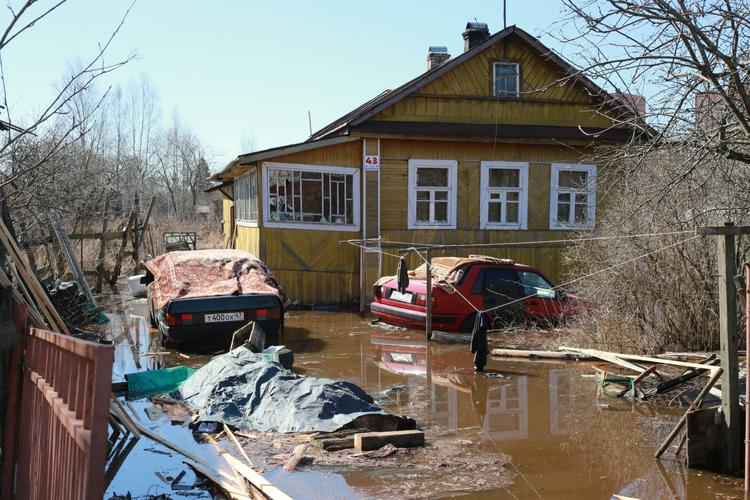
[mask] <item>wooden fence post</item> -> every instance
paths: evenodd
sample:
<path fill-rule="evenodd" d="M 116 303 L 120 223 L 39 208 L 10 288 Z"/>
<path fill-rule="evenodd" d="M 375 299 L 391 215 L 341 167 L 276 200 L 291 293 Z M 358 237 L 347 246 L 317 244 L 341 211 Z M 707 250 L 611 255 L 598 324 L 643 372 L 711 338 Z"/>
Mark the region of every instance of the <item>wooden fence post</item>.
<path fill-rule="evenodd" d="M 108 222 L 108 215 L 110 198 L 106 189 L 105 188 L 104 197 L 104 202 L 102 218 L 102 226 L 98 257 L 96 269 L 96 280 L 94 292 L 101 293 L 104 275 L 104 265 L 106 246 L 106 237 Z"/>
<path fill-rule="evenodd" d="M 719 276 L 719 313 L 721 364 L 723 371 L 721 382 L 723 423 L 722 464 L 724 471 L 731 473 L 740 471 L 743 449 L 739 402 L 738 359 L 737 344 L 737 292 L 734 280 L 736 273 L 736 259 L 735 236 L 750 234 L 750 226 L 737 227 L 731 222 L 726 222 L 723 226 L 698 228 L 696 232 L 702 235 L 712 235 L 717 237 L 717 256 Z"/>
<path fill-rule="evenodd" d="M 114 268 L 110 277 L 110 285 L 115 285 L 120 274 L 122 266 L 122 261 L 124 257 L 128 239 L 129 232 L 133 230 L 133 226 L 137 216 L 139 205 L 138 200 L 138 196 L 137 192 L 134 196 L 134 200 L 126 227 L 123 230 L 121 242 L 121 245 L 117 254 Z"/>

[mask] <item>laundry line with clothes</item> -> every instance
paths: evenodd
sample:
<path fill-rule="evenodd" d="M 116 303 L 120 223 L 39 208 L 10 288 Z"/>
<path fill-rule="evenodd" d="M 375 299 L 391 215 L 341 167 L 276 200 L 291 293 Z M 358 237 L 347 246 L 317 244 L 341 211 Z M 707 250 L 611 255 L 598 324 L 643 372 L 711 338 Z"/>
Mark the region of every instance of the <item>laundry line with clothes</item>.
<path fill-rule="evenodd" d="M 478 307 L 463 294 L 447 277 L 451 270 L 435 272 L 432 260 L 432 252 L 439 251 L 478 248 L 501 248 L 534 244 L 572 244 L 581 242 L 660 237 L 690 234 L 690 236 L 627 259 L 623 261 L 572 279 L 551 287 L 552 291 L 559 291 L 571 285 L 606 272 L 609 272 L 642 259 L 678 246 L 700 237 L 694 230 L 681 230 L 664 232 L 627 235 L 601 236 L 527 242 L 513 242 L 478 244 L 448 244 L 410 243 L 384 240 L 377 238 L 341 241 L 369 252 L 381 253 L 398 259 L 396 274 L 398 290 L 403 293 L 409 285 L 409 274 L 407 257 L 412 253 L 421 260 L 425 269 L 426 295 L 425 305 L 426 311 L 425 322 L 426 338 L 432 340 L 432 294 L 433 278 L 437 279 L 436 283 L 449 288 L 471 307 L 476 314 L 471 335 L 470 351 L 474 356 L 474 366 L 477 371 L 482 371 L 486 364 L 487 354 L 489 350 L 487 342 L 488 322 L 488 314 L 516 305 L 536 296 L 536 293 L 523 295 L 490 307 Z M 397 248 L 398 253 L 388 250 Z"/>

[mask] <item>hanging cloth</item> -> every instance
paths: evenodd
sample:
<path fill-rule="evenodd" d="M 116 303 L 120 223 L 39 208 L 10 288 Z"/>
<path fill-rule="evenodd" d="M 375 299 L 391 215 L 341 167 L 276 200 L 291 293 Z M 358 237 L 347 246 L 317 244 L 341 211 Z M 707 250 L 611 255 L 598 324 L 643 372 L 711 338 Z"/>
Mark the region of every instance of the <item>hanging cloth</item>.
<path fill-rule="evenodd" d="M 405 256 L 402 256 L 399 261 L 397 272 L 397 286 L 399 292 L 404 293 L 409 285 L 408 266 Z"/>
<path fill-rule="evenodd" d="M 470 352 L 474 354 L 474 367 L 477 372 L 482 372 L 486 364 L 488 351 L 487 332 L 488 330 L 487 321 L 483 313 L 477 313 L 472 333 L 471 341 Z"/>

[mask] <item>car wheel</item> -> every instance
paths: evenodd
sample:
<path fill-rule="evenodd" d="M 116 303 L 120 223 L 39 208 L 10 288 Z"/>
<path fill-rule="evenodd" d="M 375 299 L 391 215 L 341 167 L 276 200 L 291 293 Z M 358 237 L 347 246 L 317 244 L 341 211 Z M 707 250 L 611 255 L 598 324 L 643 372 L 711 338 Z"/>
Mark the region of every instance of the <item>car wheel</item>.
<path fill-rule="evenodd" d="M 462 323 L 460 328 L 460 332 L 465 333 L 472 333 L 477 313 L 472 313 L 466 317 Z"/>

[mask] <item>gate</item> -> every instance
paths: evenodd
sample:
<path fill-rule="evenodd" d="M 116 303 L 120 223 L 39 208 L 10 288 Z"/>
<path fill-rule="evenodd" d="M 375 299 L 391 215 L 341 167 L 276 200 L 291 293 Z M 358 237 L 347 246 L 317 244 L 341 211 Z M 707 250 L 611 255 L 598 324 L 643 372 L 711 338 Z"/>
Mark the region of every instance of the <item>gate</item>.
<path fill-rule="evenodd" d="M 113 359 L 113 347 L 80 340 L 69 336 L 33 328 L 25 335 L 20 408 L 17 419 L 18 452 L 16 458 L 15 497 L 25 499 L 100 499 L 104 492 L 104 475 L 107 445 L 107 425 L 111 392 L 111 375 Z M 3 491 L 3 498 L 9 498 L 9 491 Z"/>

